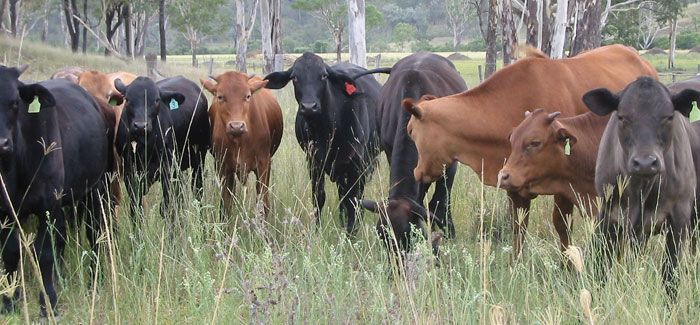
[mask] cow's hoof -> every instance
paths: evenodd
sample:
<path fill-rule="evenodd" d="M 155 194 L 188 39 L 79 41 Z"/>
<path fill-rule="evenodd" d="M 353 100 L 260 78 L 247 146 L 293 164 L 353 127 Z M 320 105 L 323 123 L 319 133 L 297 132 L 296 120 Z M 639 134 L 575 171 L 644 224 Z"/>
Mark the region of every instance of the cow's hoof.
<path fill-rule="evenodd" d="M 46 307 L 41 307 L 41 317 L 43 318 L 47 318 L 48 316 L 48 312 Z M 59 319 L 55 318 L 59 316 L 58 310 L 55 306 L 53 309 L 53 313 L 54 319 L 58 320 Z"/>

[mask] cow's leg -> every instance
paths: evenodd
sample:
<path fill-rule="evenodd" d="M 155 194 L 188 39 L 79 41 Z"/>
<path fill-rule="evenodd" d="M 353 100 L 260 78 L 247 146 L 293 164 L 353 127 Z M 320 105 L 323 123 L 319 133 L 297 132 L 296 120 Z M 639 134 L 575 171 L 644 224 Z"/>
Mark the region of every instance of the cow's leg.
<path fill-rule="evenodd" d="M 600 220 L 595 230 L 596 235 L 593 242 L 595 246 L 593 252 L 598 258 L 594 265 L 597 279 L 603 284 L 607 281 L 606 277 L 607 271 L 610 266 L 617 244 L 621 230 L 619 226 L 609 221 L 608 212 L 608 204 L 604 203 L 604 206 L 599 211 L 598 221 Z"/>
<path fill-rule="evenodd" d="M 455 238 L 455 229 L 451 213 L 450 198 L 450 194 L 458 164 L 453 164 L 448 167 L 443 175 L 439 178 L 435 184 L 436 188 L 430 203 L 429 204 L 429 210 L 444 221 L 446 228 L 448 238 Z"/>
<path fill-rule="evenodd" d="M 130 213 L 133 219 L 142 209 L 142 196 L 145 194 L 143 193 L 145 186 L 145 180 L 138 176 L 138 172 L 134 170 L 128 170 L 125 175 L 125 183 L 130 200 Z"/>
<path fill-rule="evenodd" d="M 349 234 L 354 235 L 356 231 L 355 224 L 358 211 L 357 210 L 357 203 L 362 194 L 364 190 L 365 175 L 358 175 L 354 172 L 338 179 L 338 194 L 341 201 L 341 208 L 347 219 L 347 230 Z"/>
<path fill-rule="evenodd" d="M 567 249 L 569 245 L 570 230 L 568 226 L 568 222 L 571 217 L 573 210 L 573 204 L 570 200 L 563 196 L 556 195 L 554 196 L 555 202 L 555 206 L 552 217 L 553 223 L 556 231 L 559 236 L 560 242 L 560 249 L 562 252 Z"/>
<path fill-rule="evenodd" d="M 35 243 L 35 251 L 37 252 L 39 265 L 46 296 L 42 292 L 40 295 L 41 316 L 46 316 L 48 312 L 46 299 L 48 296 L 48 302 L 53 310 L 54 315 L 58 315 L 57 309 L 57 294 L 54 285 L 54 272 L 56 261 L 61 258 L 65 243 L 66 231 L 64 215 L 60 207 L 60 203 L 57 202 L 51 214 L 51 219 L 47 220 L 45 216 L 40 216 L 37 234 L 37 240 Z M 48 224 L 51 220 L 51 225 Z"/>
<path fill-rule="evenodd" d="M 259 198 L 262 202 L 263 208 L 263 214 L 266 218 L 270 210 L 269 195 L 269 184 L 271 169 L 271 165 L 269 161 L 262 164 L 262 170 L 257 169 L 255 170 L 256 178 L 256 188 Z"/>
<path fill-rule="evenodd" d="M 20 241 L 15 230 L 16 225 L 12 224 L 10 227 L 0 229 L 0 243 L 2 250 L 2 259 L 4 263 L 4 267 L 11 281 L 16 274 L 20 259 Z M 20 294 L 20 289 L 18 286 L 11 297 L 4 295 L 2 297 L 3 304 L 2 309 L 2 313 L 7 313 L 15 311 L 19 304 L 17 304 Z"/>
<path fill-rule="evenodd" d="M 162 190 L 163 199 L 162 200 L 160 209 L 161 211 L 161 216 L 165 217 L 166 216 L 172 214 L 172 218 L 175 214 L 171 210 L 171 202 L 170 204 L 171 196 L 170 198 L 171 192 L 170 190 L 171 186 L 171 181 L 170 164 L 166 163 L 160 167 L 159 174 Z"/>
<path fill-rule="evenodd" d="M 235 192 L 236 182 L 235 176 L 234 172 L 225 170 L 221 173 L 222 181 L 222 187 L 221 191 L 222 203 L 222 212 L 227 215 L 229 214 L 232 208 L 233 204 L 233 196 Z"/>
<path fill-rule="evenodd" d="M 665 260 L 663 266 L 663 278 L 668 296 L 675 300 L 677 293 L 677 288 L 679 277 L 675 276 L 674 272 L 678 263 L 678 256 L 680 255 L 682 247 L 688 235 L 689 220 L 686 216 L 690 216 L 690 212 L 689 207 L 677 205 L 674 209 L 674 215 L 669 218 L 670 222 L 670 228 L 666 236 Z"/>
<path fill-rule="evenodd" d="M 310 165 L 310 175 L 312 186 L 312 191 L 314 208 L 313 215 L 316 219 L 317 226 L 321 226 L 321 213 L 322 209 L 325 204 L 326 197 L 325 188 L 325 178 L 323 173 L 322 166 L 317 164 L 312 161 L 309 165 Z"/>
<path fill-rule="evenodd" d="M 206 154 L 206 150 L 201 150 L 198 145 L 197 149 L 197 153 L 194 155 L 196 156 L 192 162 L 192 183 L 191 185 L 194 196 L 198 199 L 201 200 L 203 193 L 203 171 Z"/>
<path fill-rule="evenodd" d="M 525 236 L 529 221 L 529 213 L 531 201 L 532 200 L 524 198 L 513 192 L 507 192 L 511 202 L 511 216 L 513 223 L 513 259 L 514 261 L 518 259 L 522 250 L 524 243 Z M 522 216 L 522 220 L 518 219 Z"/>

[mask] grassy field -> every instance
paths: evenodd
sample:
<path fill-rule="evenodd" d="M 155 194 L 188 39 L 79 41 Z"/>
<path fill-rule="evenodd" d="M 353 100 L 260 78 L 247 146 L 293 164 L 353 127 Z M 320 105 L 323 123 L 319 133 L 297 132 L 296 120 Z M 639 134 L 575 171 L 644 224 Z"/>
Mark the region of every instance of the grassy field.
<path fill-rule="evenodd" d="M 443 242 L 438 267 L 426 243 L 407 256 L 406 271 L 398 274 L 389 264 L 384 250 L 373 231 L 378 216 L 365 212 L 356 239 L 348 238 L 339 220 L 337 192 L 331 183 L 327 184 L 328 198 L 319 228 L 308 218 L 312 210 L 310 187 L 303 154 L 295 140 L 293 126 L 296 105 L 290 86 L 275 93 L 283 108 L 286 128 L 281 147 L 273 160 L 271 195 L 274 206 L 266 221 L 256 214 L 253 182 L 238 190 L 236 206 L 230 215 L 219 214 L 219 185 L 210 155 L 205 172 L 205 194 L 201 200 L 195 199 L 186 185 L 176 192 L 176 215 L 162 217 L 157 210 L 161 192 L 156 185 L 148 196 L 146 213 L 136 221 L 129 217 L 125 208 L 109 216 L 113 224 L 103 237 L 98 259 L 101 277 L 96 280 L 90 277 L 88 244 L 76 225 L 70 226 L 64 263 L 59 276 L 61 323 L 191 324 L 284 323 L 416 323 L 575 324 L 586 323 L 589 316 L 598 324 L 661 324 L 696 323 L 700 316 L 700 261 L 693 255 L 685 256 L 680 269 L 681 283 L 677 302 L 668 302 L 660 277 L 663 248 L 660 236 L 653 238 L 639 255 L 627 254 L 609 270 L 605 287 L 592 278 L 591 219 L 575 214 L 572 244 L 584 250 L 584 272 L 564 270 L 550 219 L 553 204 L 550 198 L 535 199 L 524 255 L 518 263 L 511 263 L 511 230 L 504 218 L 507 200 L 503 191 L 481 185 L 473 171 L 460 166 L 452 195 L 457 237 Z M 32 63 L 25 77 L 42 81 L 60 66 L 75 65 L 106 71 L 125 69 L 144 74 L 145 63 L 139 60 L 129 63 L 97 56 L 83 56 L 35 44 L 23 44 L 20 54 L 19 43 L 0 38 L 0 57 L 6 65 Z M 0 323 L 39 322 L 38 283 L 26 260 L 22 280 L 27 297 L 18 314 L 0 316 Z M 383 157 L 363 196 L 377 201 L 387 196 L 389 184 L 387 163 Z M 167 75 L 182 74 L 195 80 L 206 75 L 205 70 L 188 67 L 187 60 L 174 57 L 158 68 Z M 470 86 L 477 85 L 476 66 L 484 61 L 474 58 L 456 64 Z M 694 71 L 700 58 L 680 53 L 679 66 Z M 580 295 L 584 288 L 590 292 L 593 300 L 588 308 L 582 307 Z M 650 58 L 658 68 L 665 64 L 664 57 Z M 188 174 L 176 182 L 189 185 Z M 223 65 L 216 65 L 215 72 L 223 71 Z"/>

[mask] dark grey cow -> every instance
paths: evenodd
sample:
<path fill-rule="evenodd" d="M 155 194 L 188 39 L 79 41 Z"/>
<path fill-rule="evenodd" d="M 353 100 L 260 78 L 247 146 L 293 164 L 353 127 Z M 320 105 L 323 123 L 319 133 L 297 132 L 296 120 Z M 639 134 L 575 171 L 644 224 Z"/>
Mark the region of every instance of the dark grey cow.
<path fill-rule="evenodd" d="M 687 237 L 691 222 L 691 213 L 697 181 L 688 134 L 692 131 L 687 117 L 695 100 L 700 100 L 700 92 L 688 89 L 674 95 L 659 82 L 649 77 L 640 77 L 616 95 L 603 88 L 590 91 L 583 96 L 583 100 L 592 112 L 602 116 L 612 113 L 599 147 L 595 178 L 596 190 L 605 203 L 599 210 L 599 223 L 598 231 L 602 236 L 605 244 L 602 256 L 608 260 L 617 241 L 622 236 L 628 236 L 633 247 L 638 247 L 647 240 L 649 236 L 667 228 L 666 249 L 666 259 L 663 269 L 663 278 L 670 296 L 675 296 L 677 281 L 672 277 L 680 247 Z"/>

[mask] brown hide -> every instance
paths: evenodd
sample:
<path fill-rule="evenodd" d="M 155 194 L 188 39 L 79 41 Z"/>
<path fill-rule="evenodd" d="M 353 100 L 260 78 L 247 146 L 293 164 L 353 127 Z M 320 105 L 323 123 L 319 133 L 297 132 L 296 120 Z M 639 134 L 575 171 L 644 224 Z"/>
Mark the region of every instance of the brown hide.
<path fill-rule="evenodd" d="M 255 173 L 257 179 L 256 186 L 258 194 L 262 200 L 265 215 L 270 210 L 268 191 L 272 156 L 280 145 L 283 129 L 283 124 L 281 108 L 271 92 L 263 87 L 267 82 L 258 77 L 249 78 L 246 74 L 230 71 L 215 77 L 216 83 L 199 79 L 201 83 L 213 96 L 209 112 L 212 129 L 213 153 L 218 165 L 217 167 L 224 182 L 222 193 L 225 208 L 230 209 L 236 176 L 244 184 L 250 171 Z"/>

